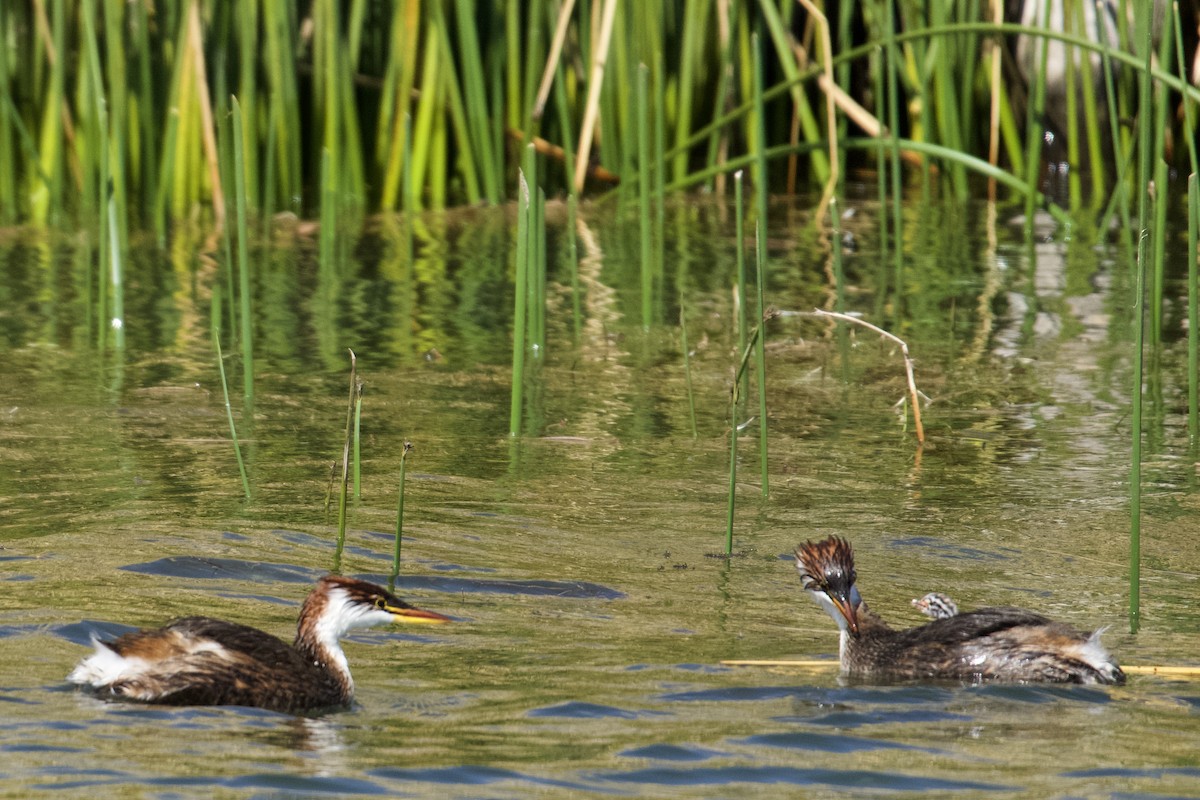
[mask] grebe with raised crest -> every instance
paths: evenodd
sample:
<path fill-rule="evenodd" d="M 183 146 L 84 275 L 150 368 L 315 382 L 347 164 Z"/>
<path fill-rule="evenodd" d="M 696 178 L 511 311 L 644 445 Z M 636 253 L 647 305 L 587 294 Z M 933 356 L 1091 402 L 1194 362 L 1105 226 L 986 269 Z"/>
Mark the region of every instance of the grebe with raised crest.
<path fill-rule="evenodd" d="M 821 541 L 805 543 L 796 549 L 796 564 L 805 590 L 839 624 L 839 656 L 842 672 L 850 675 L 908 678 L 1116 684 L 1124 683 L 1125 674 L 1099 641 L 1100 630 L 1085 636 L 1071 627 L 1028 610 L 1013 608 L 986 608 L 947 616 L 907 630 L 895 630 L 866 606 L 857 589 L 852 547 L 846 540 L 834 535 Z"/>

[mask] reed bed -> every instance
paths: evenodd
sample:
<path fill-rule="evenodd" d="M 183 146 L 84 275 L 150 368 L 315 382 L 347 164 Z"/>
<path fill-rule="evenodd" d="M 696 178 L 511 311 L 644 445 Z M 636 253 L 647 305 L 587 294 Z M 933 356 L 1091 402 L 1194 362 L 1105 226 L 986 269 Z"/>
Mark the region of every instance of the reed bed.
<path fill-rule="evenodd" d="M 1168 13 L 1156 66 L 1136 54 L 1124 26 L 1111 35 L 1083 11 L 1022 24 L 996 16 L 988 4 L 961 4 L 917 14 L 916 7 L 873 0 L 850 7 L 824 3 L 708 4 L 687 0 L 633 7 L 614 2 L 568 3 L 317 1 L 300 10 L 282 0 L 206 4 L 193 0 L 132 3 L 24 0 L 0 8 L 0 36 L 9 45 L 0 61 L 0 168 L 13 178 L 0 187 L 0 218 L 47 223 L 97 211 L 110 185 L 123 232 L 130 215 L 167 237 L 172 221 L 205 207 L 223 225 L 226 194 L 216 137 L 230 94 L 238 97 L 245 198 L 252 214 L 288 210 L 318 216 L 333 196 L 340 209 L 407 210 L 514 198 L 523 144 L 536 141 L 550 156 L 541 182 L 551 193 L 596 192 L 645 170 L 652 185 L 689 186 L 752 164 L 760 214 L 769 190 L 836 189 L 843 162 L 879 167 L 899 196 L 902 163 L 916 170 L 923 184 L 963 198 L 973 192 L 985 165 L 1024 185 L 1027 204 L 1050 202 L 1037 192 L 1048 74 L 1065 75 L 1063 151 L 1088 168 L 1089 192 L 1074 182 L 1066 205 L 1079 209 L 1111 196 L 1136 197 L 1128 164 L 1135 138 L 1117 123 L 1143 109 L 1142 79 L 1173 98 L 1200 96 L 1184 79 L 1181 25 Z M 1025 103 L 1011 101 L 996 75 L 1002 58 L 1014 69 L 1030 61 Z M 1177 121 L 1163 102 L 1146 118 L 1156 134 L 1197 121 Z M 834 145 L 861 132 L 872 145 L 849 152 Z M 788 161 L 786 186 L 771 162 Z"/>
<path fill-rule="evenodd" d="M 1148 3 L 1118 2 L 1114 25 L 1083 4 L 1045 5 L 1038 19 L 1004 19 L 999 2 L 924 6 L 875 0 L 854 4 L 783 0 L 714 4 L 691 0 L 656 3 L 434 0 L 317 0 L 300 8 L 283 0 L 134 0 L 18 0 L 0 6 L 0 223 L 71 227 L 94 232 L 96 345 L 125 347 L 124 267 L 131 229 L 150 229 L 164 245 L 183 221 L 199 216 L 224 235 L 230 321 L 237 298 L 245 403 L 254 398 L 252 223 L 284 210 L 320 219 L 318 250 L 323 285 L 333 285 L 347 255 L 346 232 L 362 214 L 517 200 L 511 435 L 520 434 L 526 372 L 546 351 L 545 194 L 579 197 L 638 181 L 643 329 L 656 325 L 654 294 L 665 265 L 663 194 L 701 184 L 724 194 L 731 174 L 737 199 L 739 354 L 731 413 L 730 524 L 740 401 L 748 385 L 747 360 L 756 345 L 764 493 L 768 492 L 762 322 L 748 329 L 743 232 L 755 225 L 759 316 L 763 319 L 769 191 L 822 191 L 821 209 L 843 194 L 842 175 L 864 168 L 877 174 L 884 258 L 892 259 L 891 328 L 906 320 L 903 199 L 906 191 L 968 199 L 983 190 L 1023 206 L 1031 252 L 1035 213 L 1045 209 L 1062 222 L 1119 217 L 1131 245 L 1135 316 L 1130 547 L 1130 621 L 1136 630 L 1139 614 L 1141 405 L 1144 332 L 1155 346 L 1163 333 L 1170 167 L 1196 174 L 1197 89 L 1190 86 L 1178 7 L 1155 23 Z M 1197 438 L 1195 233 L 1189 243 L 1190 431 Z M 1045 188 L 1045 161 L 1062 159 L 1072 166 L 1064 191 Z M 742 169 L 752 175 L 752 220 L 744 219 Z M 227 197 L 233 197 L 236 261 L 227 230 Z M 345 453 L 339 527 L 343 529 L 349 452 Z M 1056 150 L 1048 152 L 1043 120 L 1055 127 Z M 1189 220 L 1198 214 L 1195 190 L 1188 193 Z M 1166 152 L 1168 138 L 1187 143 Z"/>

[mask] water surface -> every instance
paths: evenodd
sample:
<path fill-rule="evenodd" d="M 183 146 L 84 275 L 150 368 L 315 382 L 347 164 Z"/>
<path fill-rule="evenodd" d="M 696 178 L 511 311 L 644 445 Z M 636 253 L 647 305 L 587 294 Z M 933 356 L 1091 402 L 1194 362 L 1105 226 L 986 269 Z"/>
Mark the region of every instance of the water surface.
<path fill-rule="evenodd" d="M 1113 244 L 1084 245 L 1052 230 L 1032 253 L 1013 226 L 988 227 L 985 209 L 912 208 L 904 272 L 879 254 L 872 206 L 855 204 L 844 304 L 908 338 L 924 393 L 929 444 L 919 452 L 892 405 L 904 394 L 897 352 L 861 331 L 844 336 L 810 320 L 779 319 L 768 334 L 769 500 L 760 497 L 754 422 L 742 444 L 734 559 L 720 559 L 726 505 L 729 382 L 734 354 L 731 214 L 709 204 L 672 208 L 665 270 L 654 278 L 650 331 L 643 330 L 635 227 L 614 208 L 584 209 L 576 317 L 561 223 L 552 224 L 547 348 L 529 380 L 525 437 L 508 439 L 511 223 L 502 210 L 428 217 L 410 231 L 401 220 L 373 222 L 334 273 L 317 269 L 312 242 L 283 230 L 258 254 L 255 403 L 242 406 L 237 358 L 228 361 L 253 498 L 242 499 L 208 332 L 212 274 L 192 252 L 142 245 L 130 269 L 126 352 L 101 349 L 74 243 L 27 232 L 5 239 L 0 398 L 0 704 L 0 792 L 10 796 L 267 797 L 290 796 L 728 796 L 1179 797 L 1200 795 L 1200 682 L 1136 676 L 1123 688 L 842 682 L 834 671 L 720 667 L 723 658 L 834 657 L 835 625 L 802 594 L 788 555 L 799 541 L 837 533 L 855 542 L 862 593 L 895 624 L 917 624 L 908 600 L 937 588 L 965 606 L 1023 604 L 1089 629 L 1109 625 L 1106 641 L 1125 664 L 1198 663 L 1196 464 L 1181 415 L 1185 376 L 1177 335 L 1167 335 L 1149 400 L 1143 631 L 1127 634 L 1128 319 L 1124 261 Z M 240 708 L 162 708 L 101 702 L 64 683 L 93 633 L 107 635 L 197 612 L 253 624 L 289 639 L 306 587 L 332 565 L 334 527 L 324 499 L 344 427 L 348 346 L 358 353 L 364 393 L 362 499 L 351 505 L 344 572 L 384 581 L 390 568 L 400 450 L 410 440 L 401 594 L 458 620 L 452 627 L 360 631 L 346 645 L 359 693 L 354 710 L 310 719 Z M 824 251 L 799 204 L 773 208 L 769 305 L 797 311 L 835 303 Z M 698 433 L 692 438 L 678 330 L 680 289 L 685 296 Z"/>

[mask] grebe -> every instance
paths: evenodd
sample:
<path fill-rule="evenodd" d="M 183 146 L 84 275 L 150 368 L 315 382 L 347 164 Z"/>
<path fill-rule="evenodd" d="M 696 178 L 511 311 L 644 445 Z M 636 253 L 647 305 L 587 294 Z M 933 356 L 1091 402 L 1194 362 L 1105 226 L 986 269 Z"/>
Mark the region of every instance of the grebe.
<path fill-rule="evenodd" d="M 934 620 L 952 617 L 958 614 L 958 608 L 956 603 L 946 595 L 938 592 L 931 592 L 918 599 L 913 599 L 910 603 L 926 616 Z"/>
<path fill-rule="evenodd" d="M 1069 626 L 1027 610 L 1012 608 L 987 608 L 954 615 L 905 630 L 895 630 L 867 608 L 858 591 L 851 544 L 834 535 L 822 541 L 805 543 L 796 550 L 797 567 L 805 589 L 830 615 L 840 628 L 839 657 L 843 673 L 906 678 L 933 678 L 1022 682 L 1065 682 L 1091 684 L 1121 684 L 1126 679 L 1123 672 L 1099 641 L 1100 630 L 1086 636 Z"/>
<path fill-rule="evenodd" d="M 273 636 L 252 627 L 205 617 L 188 617 L 175 620 L 164 627 L 128 633 L 108 643 L 91 637 L 96 650 L 69 673 L 68 682 L 86 685 L 104 697 L 174 705 L 242 705 L 290 713 L 349 704 L 353 696 L 353 681 L 339 639 L 352 629 L 393 622 L 444 623 L 450 618 L 411 606 L 373 583 L 339 576 L 325 576 L 302 603 L 295 642 L 290 646 Z"/>

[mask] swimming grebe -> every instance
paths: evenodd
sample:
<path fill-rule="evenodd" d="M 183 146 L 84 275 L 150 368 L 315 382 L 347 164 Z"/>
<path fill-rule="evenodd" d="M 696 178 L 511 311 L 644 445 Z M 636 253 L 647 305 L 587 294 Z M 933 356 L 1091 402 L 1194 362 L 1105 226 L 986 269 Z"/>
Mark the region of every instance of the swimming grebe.
<path fill-rule="evenodd" d="M 931 592 L 918 599 L 914 599 L 910 602 L 919 612 L 932 619 L 944 619 L 958 615 L 958 608 L 956 603 L 946 595 L 938 592 Z"/>
<path fill-rule="evenodd" d="M 103 697 L 176 705 L 242 705 L 289 712 L 348 705 L 353 697 L 353 681 L 339 639 L 352 629 L 393 622 L 446 623 L 450 618 L 411 606 L 373 583 L 339 576 L 325 576 L 308 595 L 301 608 L 295 642 L 292 646 L 269 634 L 248 626 L 205 617 L 188 617 L 175 620 L 164 627 L 128 633 L 108 643 L 92 637 L 96 652 L 84 659 L 68 676 L 68 681 L 89 686 Z"/>
<path fill-rule="evenodd" d="M 1030 611 L 1013 608 L 987 608 L 946 617 L 908 630 L 894 630 L 868 608 L 858 592 L 851 546 L 845 539 L 833 536 L 819 542 L 802 544 L 796 551 L 797 567 L 804 587 L 831 616 L 840 628 L 839 658 L 842 671 L 848 674 L 917 678 L 1117 684 L 1125 682 L 1124 673 L 1100 643 L 1099 631 L 1086 636 L 1069 626 Z"/>

